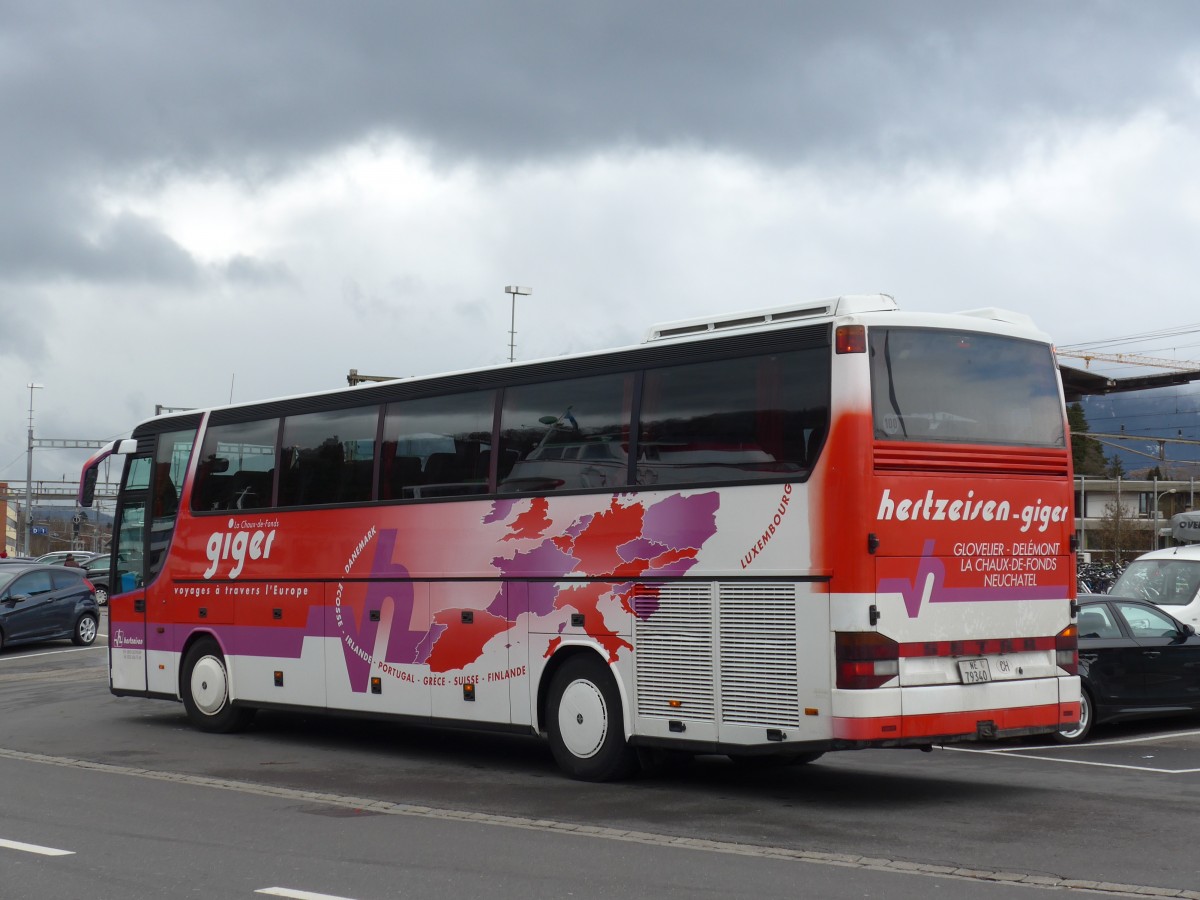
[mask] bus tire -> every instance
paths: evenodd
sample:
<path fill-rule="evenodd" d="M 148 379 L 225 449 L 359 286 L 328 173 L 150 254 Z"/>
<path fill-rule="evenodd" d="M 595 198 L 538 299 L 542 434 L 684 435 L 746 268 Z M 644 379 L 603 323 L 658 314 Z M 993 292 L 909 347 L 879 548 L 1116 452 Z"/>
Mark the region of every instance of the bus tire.
<path fill-rule="evenodd" d="M 637 766 L 636 752 L 627 743 L 624 736 L 622 706 L 616 683 L 609 668 L 596 655 L 586 654 L 571 657 L 554 673 L 550 686 L 547 721 L 550 745 L 556 762 L 565 773 L 578 780 L 597 782 L 618 779 L 630 775 Z"/>
<path fill-rule="evenodd" d="M 1084 742 L 1090 734 L 1094 719 L 1094 702 L 1087 688 L 1082 686 L 1081 690 L 1079 720 L 1075 726 L 1065 726 L 1053 735 L 1054 742 L 1061 744 L 1076 744 Z"/>
<path fill-rule="evenodd" d="M 219 647 L 214 640 L 207 638 L 198 641 L 188 650 L 184 661 L 181 686 L 182 699 L 188 716 L 193 725 L 203 731 L 214 733 L 231 733 L 244 729 L 254 717 L 255 710 L 232 705 L 229 695 L 227 666 Z"/>

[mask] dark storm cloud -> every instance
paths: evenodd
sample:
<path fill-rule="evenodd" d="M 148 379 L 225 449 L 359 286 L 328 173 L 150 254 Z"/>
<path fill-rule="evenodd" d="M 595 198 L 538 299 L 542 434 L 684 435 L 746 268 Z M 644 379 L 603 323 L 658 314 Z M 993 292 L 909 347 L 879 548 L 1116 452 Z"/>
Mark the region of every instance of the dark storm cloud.
<path fill-rule="evenodd" d="M 230 167 L 253 179 L 283 161 L 376 132 L 398 132 L 466 156 L 528 159 L 619 145 L 706 144 L 783 162 L 838 148 L 882 154 L 976 151 L 993 143 L 1013 117 L 1120 115 L 1148 100 L 1172 105 L 1195 99 L 1178 73 L 1181 54 L 1195 48 L 1194 5 L 1181 3 L 1009 2 L 1000 4 L 860 2 L 827 3 L 609 2 L 591 4 L 475 2 L 389 2 L 126 3 L 19 4 L 5 12 L 10 58 L 2 98 L 7 118 L 23 123 L 22 146 L 45 157 L 119 166 L 133 162 Z"/>
<path fill-rule="evenodd" d="M 54 271 L 71 278 L 153 278 L 184 282 L 195 277 L 195 263 L 151 222 L 108 221 L 93 191 L 186 174 L 217 173 L 255 184 L 319 153 L 376 135 L 398 135 L 432 150 L 439 161 L 467 158 L 485 164 L 526 163 L 616 148 L 706 147 L 781 165 L 828 160 L 895 166 L 914 162 L 969 167 L 985 165 L 1031 122 L 1121 119 L 1147 106 L 1190 117 L 1196 99 L 1182 66 L 1195 56 L 1195 7 L 1188 2 L 1162 3 L 763 2 L 420 2 L 80 3 L 0 3 L 0 110 L 6 138 L 0 147 L 0 185 L 9 211 L 0 218 L 0 265 L 5 279 Z"/>

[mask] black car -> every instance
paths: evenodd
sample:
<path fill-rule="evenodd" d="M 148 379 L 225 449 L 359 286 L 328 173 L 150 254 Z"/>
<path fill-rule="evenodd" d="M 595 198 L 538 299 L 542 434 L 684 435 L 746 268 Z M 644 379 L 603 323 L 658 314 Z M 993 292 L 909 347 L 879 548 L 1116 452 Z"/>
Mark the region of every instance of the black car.
<path fill-rule="evenodd" d="M 102 606 L 107 604 L 110 592 L 110 579 L 111 555 L 106 553 L 97 555 L 82 564 L 82 568 L 86 577 L 93 584 L 98 604 Z"/>
<path fill-rule="evenodd" d="M 98 604 L 102 606 L 106 605 L 115 585 L 117 593 L 123 590 L 131 590 L 137 582 L 128 561 L 128 554 L 122 554 L 118 557 L 115 574 L 112 570 L 112 556 L 108 552 L 94 557 L 82 565 L 83 572 L 94 588 Z"/>
<path fill-rule="evenodd" d="M 91 645 L 95 640 L 98 632 L 99 610 L 92 586 L 80 569 L 29 563 L 0 567 L 0 649 L 13 644 L 69 638 L 77 645 Z"/>
<path fill-rule="evenodd" d="M 1083 684 L 1079 724 L 1056 734 L 1059 743 L 1078 743 L 1087 738 L 1094 724 L 1165 715 L 1200 713 L 1200 638 L 1192 626 L 1180 622 L 1153 603 L 1118 597 L 1079 597 L 1078 632 L 1079 673 Z"/>

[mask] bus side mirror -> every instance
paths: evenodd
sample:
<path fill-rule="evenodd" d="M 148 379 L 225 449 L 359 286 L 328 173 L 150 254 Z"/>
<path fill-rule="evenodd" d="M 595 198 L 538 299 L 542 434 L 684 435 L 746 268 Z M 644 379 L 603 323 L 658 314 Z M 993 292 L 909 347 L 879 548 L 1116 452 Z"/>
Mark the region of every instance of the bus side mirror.
<path fill-rule="evenodd" d="M 84 472 L 79 499 L 79 505 L 85 508 L 90 508 L 93 504 L 94 500 L 95 488 L 98 476 L 98 465 L 89 468 Z"/>
<path fill-rule="evenodd" d="M 114 454 L 129 455 L 137 452 L 137 441 L 133 439 L 124 439 L 106 445 L 87 461 L 82 473 L 76 501 L 80 507 L 89 508 L 93 505 L 99 465 L 104 460 Z"/>

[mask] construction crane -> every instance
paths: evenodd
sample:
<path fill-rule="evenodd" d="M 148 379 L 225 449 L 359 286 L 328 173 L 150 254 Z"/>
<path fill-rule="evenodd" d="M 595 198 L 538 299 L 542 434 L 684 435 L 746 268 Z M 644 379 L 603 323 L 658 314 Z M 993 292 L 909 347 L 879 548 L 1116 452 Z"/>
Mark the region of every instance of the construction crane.
<path fill-rule="evenodd" d="M 1057 349 L 1056 352 L 1059 357 L 1071 357 L 1085 360 L 1085 368 L 1090 367 L 1091 361 L 1109 362 L 1140 366 L 1164 368 L 1180 371 L 1200 371 L 1200 362 L 1144 356 L 1136 354 L 1122 353 L 1105 353 L 1090 351 L 1072 351 Z"/>

